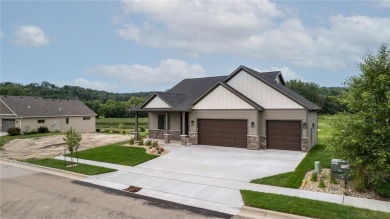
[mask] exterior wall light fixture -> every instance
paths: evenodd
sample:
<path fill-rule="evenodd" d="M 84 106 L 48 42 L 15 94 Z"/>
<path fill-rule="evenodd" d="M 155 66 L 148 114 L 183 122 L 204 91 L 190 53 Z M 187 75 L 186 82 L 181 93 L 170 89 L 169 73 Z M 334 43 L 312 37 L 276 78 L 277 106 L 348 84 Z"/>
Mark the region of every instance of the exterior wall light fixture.
<path fill-rule="evenodd" d="M 251 128 L 254 128 L 254 124 L 255 126 L 254 122 L 251 122 Z"/>
<path fill-rule="evenodd" d="M 303 123 L 303 129 L 306 129 L 306 123 Z"/>
<path fill-rule="evenodd" d="M 194 122 L 195 121 L 191 120 L 191 126 L 194 126 Z"/>

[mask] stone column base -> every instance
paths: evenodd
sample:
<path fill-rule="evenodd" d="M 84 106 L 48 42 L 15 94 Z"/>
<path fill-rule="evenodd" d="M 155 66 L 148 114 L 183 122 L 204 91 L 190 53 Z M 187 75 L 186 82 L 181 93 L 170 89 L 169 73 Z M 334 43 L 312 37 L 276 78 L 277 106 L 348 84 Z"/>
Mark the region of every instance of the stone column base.
<path fill-rule="evenodd" d="M 301 151 L 303 152 L 307 152 L 309 148 L 309 143 L 308 138 L 303 138 L 302 136 L 301 141 Z"/>
<path fill-rule="evenodd" d="M 267 149 L 267 140 L 266 136 L 261 136 L 260 139 L 260 149 Z"/>
<path fill-rule="evenodd" d="M 248 135 L 247 138 L 247 149 L 252 150 L 259 150 L 260 147 L 259 142 L 259 136 L 255 135 Z"/>
<path fill-rule="evenodd" d="M 194 144 L 198 144 L 197 132 L 189 132 L 189 143 Z"/>
<path fill-rule="evenodd" d="M 165 143 L 170 143 L 170 135 L 172 134 L 164 134 L 164 137 Z"/>
<path fill-rule="evenodd" d="M 135 141 L 138 141 L 139 139 L 139 132 L 134 132 L 134 137 Z"/>
<path fill-rule="evenodd" d="M 181 145 L 187 145 L 187 135 L 180 135 L 181 143 Z"/>

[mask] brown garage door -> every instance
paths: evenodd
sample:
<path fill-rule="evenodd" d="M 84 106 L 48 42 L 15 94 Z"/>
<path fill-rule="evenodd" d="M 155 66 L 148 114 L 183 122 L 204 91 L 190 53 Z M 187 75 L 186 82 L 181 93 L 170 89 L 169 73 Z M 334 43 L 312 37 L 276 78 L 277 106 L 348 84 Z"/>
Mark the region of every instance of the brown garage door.
<path fill-rule="evenodd" d="M 204 119 L 198 119 L 198 144 L 221 146 L 232 147 L 247 148 L 247 120 L 226 120 Z"/>
<path fill-rule="evenodd" d="M 267 121 L 267 148 L 271 149 L 290 150 L 301 151 L 301 121 Z"/>

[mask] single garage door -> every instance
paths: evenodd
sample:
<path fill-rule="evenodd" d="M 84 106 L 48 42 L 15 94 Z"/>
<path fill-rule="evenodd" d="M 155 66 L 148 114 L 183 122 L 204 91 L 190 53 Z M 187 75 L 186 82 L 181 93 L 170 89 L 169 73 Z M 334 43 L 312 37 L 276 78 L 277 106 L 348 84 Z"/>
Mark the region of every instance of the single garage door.
<path fill-rule="evenodd" d="M 15 127 L 15 119 L 2 119 L 2 132 L 7 132 L 9 128 Z"/>
<path fill-rule="evenodd" d="M 266 126 L 267 124 L 267 148 L 270 149 L 290 150 L 301 151 L 301 121 L 272 121 L 268 120 Z"/>
<path fill-rule="evenodd" d="M 205 119 L 198 119 L 198 144 L 221 146 L 232 147 L 247 148 L 247 120 L 227 120 Z"/>

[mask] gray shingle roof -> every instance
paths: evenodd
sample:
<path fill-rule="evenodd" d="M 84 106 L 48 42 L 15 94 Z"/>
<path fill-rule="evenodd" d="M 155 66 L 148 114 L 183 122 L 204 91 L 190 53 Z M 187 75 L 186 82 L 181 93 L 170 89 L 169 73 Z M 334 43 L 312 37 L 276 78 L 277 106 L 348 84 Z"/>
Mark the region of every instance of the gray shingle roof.
<path fill-rule="evenodd" d="M 6 96 L 0 95 L 0 99 L 19 117 L 46 117 L 69 116 L 94 116 L 98 115 L 89 108 L 82 102 L 78 100 L 49 99 L 44 99 L 40 97 L 22 96 Z M 0 109 L 0 114 L 3 114 L 3 109 Z"/>
<path fill-rule="evenodd" d="M 221 85 L 228 89 L 247 102 L 259 110 L 263 110 L 263 108 L 236 90 L 225 83 L 232 78 L 236 74 L 242 70 L 247 72 L 273 88 L 309 110 L 318 110 L 320 107 L 296 93 L 284 85 L 284 80 L 280 71 L 264 72 L 259 72 L 244 66 L 240 66 L 228 76 L 209 77 L 201 78 L 185 79 L 166 92 L 157 92 L 142 105 L 139 108 L 131 110 L 142 111 L 152 111 L 152 109 L 141 109 L 145 106 L 156 96 L 158 96 L 172 107 L 171 111 L 187 111 L 191 109 L 193 104 L 197 102 L 218 86 Z M 277 83 L 276 78 L 280 77 L 282 83 Z"/>

